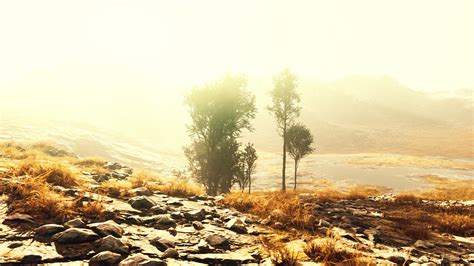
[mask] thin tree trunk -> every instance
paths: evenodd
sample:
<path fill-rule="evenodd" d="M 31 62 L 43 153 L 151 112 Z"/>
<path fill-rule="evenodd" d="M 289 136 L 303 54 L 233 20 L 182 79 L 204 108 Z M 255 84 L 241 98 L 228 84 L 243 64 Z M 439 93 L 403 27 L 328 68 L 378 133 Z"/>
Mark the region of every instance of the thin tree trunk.
<path fill-rule="evenodd" d="M 250 195 L 251 192 L 251 178 L 250 173 L 248 177 L 249 179 L 249 190 L 248 191 Z"/>
<path fill-rule="evenodd" d="M 282 191 L 285 192 L 286 190 L 286 140 L 287 142 L 286 135 L 286 121 L 285 121 L 283 133 L 283 158 L 282 175 Z"/>
<path fill-rule="evenodd" d="M 294 176 L 294 190 L 296 190 L 297 180 L 297 172 L 298 162 L 295 158 Z"/>

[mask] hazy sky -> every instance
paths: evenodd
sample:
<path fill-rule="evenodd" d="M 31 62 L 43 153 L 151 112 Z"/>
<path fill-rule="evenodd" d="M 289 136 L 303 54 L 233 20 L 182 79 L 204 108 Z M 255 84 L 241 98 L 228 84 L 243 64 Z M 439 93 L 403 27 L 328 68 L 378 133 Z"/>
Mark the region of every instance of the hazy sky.
<path fill-rule="evenodd" d="M 97 90 L 116 83 L 112 80 L 115 76 L 123 87 L 132 87 L 135 82 L 153 83 L 157 87 L 187 88 L 191 85 L 213 78 L 225 72 L 245 73 L 251 76 L 270 76 L 284 67 L 289 67 L 301 76 L 309 76 L 324 79 L 332 79 L 351 74 L 389 75 L 413 88 L 423 90 L 453 89 L 474 86 L 474 2 L 470 0 L 442 1 L 431 0 L 355 1 L 241 1 L 154 1 L 35 1 L 18 1 L 1 1 L 0 9 L 0 88 L 17 87 L 39 90 L 44 88 L 64 90 L 64 82 L 74 88 L 77 82 Z"/>
<path fill-rule="evenodd" d="M 376 0 L 316 1 L 237 0 L 233 1 L 216 0 L 120 1 L 13 0 L 0 2 L 0 107 L 35 108 L 34 115 L 43 110 L 59 114 L 70 112 L 88 119 L 94 118 L 107 123 L 109 116 L 116 116 L 115 123 L 134 124 L 126 129 L 154 134 L 164 125 L 178 124 L 181 130 L 187 117 L 183 109 L 183 94 L 195 85 L 214 79 L 227 72 L 247 74 L 249 78 L 249 87 L 268 91 L 271 87 L 271 76 L 288 66 L 302 78 L 330 80 L 354 74 L 371 75 L 387 75 L 416 90 L 435 91 L 474 87 L 474 1 L 399 0 L 385 1 Z"/>

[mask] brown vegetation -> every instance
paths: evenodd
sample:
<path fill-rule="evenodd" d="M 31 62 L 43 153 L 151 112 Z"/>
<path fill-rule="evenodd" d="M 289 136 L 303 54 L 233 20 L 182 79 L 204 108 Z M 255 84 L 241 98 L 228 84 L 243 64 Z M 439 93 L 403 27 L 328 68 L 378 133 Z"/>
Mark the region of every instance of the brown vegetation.
<path fill-rule="evenodd" d="M 14 213 L 25 213 L 41 219 L 52 219 L 61 221 L 71 217 L 76 213 L 75 210 L 74 204 L 63 195 L 53 191 L 47 183 L 41 177 L 26 177 L 19 179 L 18 177 L 16 180 L 2 183 L 0 187 L 0 194 L 8 195 L 9 208 L 9 212 Z"/>
<path fill-rule="evenodd" d="M 321 262 L 326 265 L 333 265 L 339 263 L 343 263 L 344 265 L 357 264 L 359 257 L 356 253 L 351 252 L 337 245 L 338 239 L 334 233 L 329 229 L 327 232 L 326 237 L 312 240 L 307 242 L 303 250 L 306 255 L 313 261 Z"/>

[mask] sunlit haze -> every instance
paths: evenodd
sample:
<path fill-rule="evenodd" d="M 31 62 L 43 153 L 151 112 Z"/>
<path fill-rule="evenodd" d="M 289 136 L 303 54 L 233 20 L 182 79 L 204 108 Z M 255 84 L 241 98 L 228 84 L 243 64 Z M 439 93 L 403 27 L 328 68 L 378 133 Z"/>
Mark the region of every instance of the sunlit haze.
<path fill-rule="evenodd" d="M 301 87 L 312 82 L 329 82 L 349 76 L 391 77 L 412 90 L 428 92 L 450 91 L 474 87 L 474 1 L 370 1 L 357 1 L 1 1 L 0 7 L 0 106 L 4 110 L 24 110 L 31 115 L 47 114 L 71 120 L 88 121 L 93 124 L 112 127 L 129 135 L 167 142 L 176 140 L 179 147 L 186 142 L 184 125 L 188 120 L 182 98 L 192 87 L 218 78 L 226 73 L 243 74 L 248 77 L 248 88 L 257 95 L 257 106 L 262 107 L 269 101 L 267 92 L 272 88 L 271 77 L 283 68 L 289 68 L 297 74 Z"/>

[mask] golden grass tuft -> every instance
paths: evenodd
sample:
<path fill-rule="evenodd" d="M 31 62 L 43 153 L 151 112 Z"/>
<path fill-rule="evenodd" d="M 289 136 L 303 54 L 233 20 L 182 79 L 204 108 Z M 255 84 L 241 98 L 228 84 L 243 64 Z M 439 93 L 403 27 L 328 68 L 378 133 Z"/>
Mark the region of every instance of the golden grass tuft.
<path fill-rule="evenodd" d="M 185 197 L 196 196 L 204 194 L 204 189 L 200 186 L 198 185 L 185 180 L 171 180 L 170 182 L 156 186 L 155 188 L 161 192 L 170 196 L 181 197 Z"/>
<path fill-rule="evenodd" d="M 394 202 L 397 204 L 406 205 L 415 205 L 421 203 L 421 198 L 417 195 L 413 193 L 405 192 L 406 193 L 401 193 L 395 196 Z"/>
<path fill-rule="evenodd" d="M 288 247 L 283 243 L 279 241 L 273 241 L 263 240 L 262 245 L 266 252 L 269 256 L 272 263 L 272 265 L 283 266 L 294 266 L 298 265 L 300 254 L 299 252 L 293 249 Z"/>
<path fill-rule="evenodd" d="M 243 212 L 247 212 L 258 216 L 261 218 L 266 218 L 271 215 L 273 221 L 280 222 L 285 225 L 301 229 L 314 227 L 313 220 L 311 215 L 304 207 L 297 193 L 289 192 L 258 192 L 250 194 L 244 193 L 237 192 L 233 193 L 229 193 L 221 202 L 224 206 L 231 207 Z"/>
<path fill-rule="evenodd" d="M 306 255 L 311 259 L 318 262 L 322 262 L 327 265 L 331 265 L 339 263 L 350 264 L 349 262 L 355 263 L 359 260 L 359 256 L 342 248 L 338 247 L 337 243 L 338 237 L 328 228 L 325 238 L 321 238 L 307 242 L 303 250 Z"/>
<path fill-rule="evenodd" d="M 92 219 L 96 219 L 99 217 L 103 216 L 105 212 L 105 207 L 102 201 L 98 200 L 98 201 L 87 202 L 83 203 L 83 206 L 79 207 L 79 213 L 84 216 Z"/>
<path fill-rule="evenodd" d="M 43 178 L 27 176 L 19 180 L 4 180 L 4 181 L 0 188 L 0 194 L 8 195 L 9 208 L 9 212 L 14 213 L 25 213 L 41 219 L 45 219 L 59 221 L 63 221 L 74 216 L 75 212 L 74 204 L 63 195 L 53 191 Z"/>
<path fill-rule="evenodd" d="M 462 214 L 448 213 L 439 213 L 433 215 L 435 221 L 435 226 L 440 230 L 444 232 L 448 232 L 454 234 L 461 235 L 470 236 L 474 235 L 474 220 L 471 215 Z"/>
<path fill-rule="evenodd" d="M 114 198 L 124 198 L 129 197 L 135 195 L 131 192 L 132 188 L 132 184 L 127 180 L 123 180 L 111 179 L 100 183 L 100 187 L 96 189 L 97 192 Z"/>
<path fill-rule="evenodd" d="M 53 185 L 57 185 L 65 187 L 72 187 L 77 186 L 80 184 L 79 180 L 76 176 L 68 167 L 63 164 L 47 161 L 40 161 L 31 159 L 22 161 L 18 166 L 12 169 L 9 174 L 15 176 L 19 176 L 26 175 L 35 177 L 39 177 L 43 178 L 46 182 Z"/>

